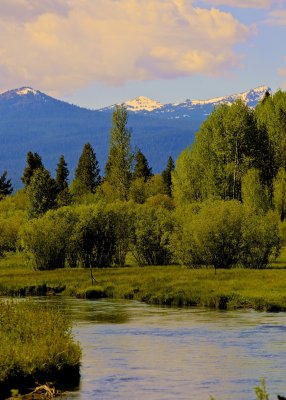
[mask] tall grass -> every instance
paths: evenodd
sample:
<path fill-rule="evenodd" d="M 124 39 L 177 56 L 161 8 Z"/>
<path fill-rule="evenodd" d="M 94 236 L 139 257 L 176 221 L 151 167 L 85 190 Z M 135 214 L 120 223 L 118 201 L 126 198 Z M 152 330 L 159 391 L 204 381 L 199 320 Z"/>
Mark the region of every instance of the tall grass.
<path fill-rule="evenodd" d="M 95 285 L 91 284 L 90 273 L 88 269 L 73 269 L 69 268 L 50 271 L 34 271 L 23 265 L 23 261 L 17 256 L 17 261 L 11 256 L 5 260 L 0 260 L 0 295 L 20 296 L 59 293 L 63 295 L 92 298 L 106 297 L 111 298 L 133 299 L 154 304 L 185 306 L 194 305 L 212 307 L 220 309 L 253 308 L 257 310 L 264 310 L 273 311 L 286 310 L 286 268 L 258 270 L 238 268 L 227 270 L 218 270 L 215 276 L 213 268 L 194 269 L 178 266 L 159 266 L 94 269 Z"/>
<path fill-rule="evenodd" d="M 70 326 L 70 322 L 66 316 L 56 308 L 42 304 L 35 304 L 30 301 L 9 301 L 1 300 L 0 305 L 0 341 L 1 345 L 0 358 L 0 399 L 9 396 L 11 389 L 17 389 L 21 392 L 34 387 L 39 383 L 53 382 L 59 386 L 64 386 L 68 383 L 77 386 L 79 382 L 79 372 L 81 353 L 79 345 L 73 341 Z"/>

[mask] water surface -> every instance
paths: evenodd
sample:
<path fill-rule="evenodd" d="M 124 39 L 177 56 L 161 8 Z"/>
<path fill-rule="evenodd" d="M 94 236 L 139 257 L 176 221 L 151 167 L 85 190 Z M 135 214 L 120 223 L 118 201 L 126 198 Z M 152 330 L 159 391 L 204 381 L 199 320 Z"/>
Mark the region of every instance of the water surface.
<path fill-rule="evenodd" d="M 79 390 L 68 394 L 64 399 L 83 400 L 115 400 L 148 399 L 152 400 L 185 399 L 209 400 L 211 395 L 218 400 L 255 400 L 254 387 L 258 385 L 261 377 L 266 377 L 268 393 L 271 393 L 270 399 L 275 399 L 278 393 L 286 395 L 285 367 L 286 361 L 286 314 L 249 311 L 218 311 L 196 308 L 167 308 L 151 306 L 133 301 L 116 301 L 104 300 L 96 301 L 72 299 L 56 300 L 63 307 L 68 309 L 74 321 L 73 331 L 76 339 L 80 341 L 83 351 L 81 374 L 81 384 Z"/>

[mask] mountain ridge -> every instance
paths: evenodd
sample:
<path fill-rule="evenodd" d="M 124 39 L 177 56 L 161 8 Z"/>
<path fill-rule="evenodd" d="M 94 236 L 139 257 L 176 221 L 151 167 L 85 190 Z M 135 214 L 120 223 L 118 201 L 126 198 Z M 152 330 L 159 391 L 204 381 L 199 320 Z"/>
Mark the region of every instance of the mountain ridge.
<path fill-rule="evenodd" d="M 166 109 L 182 107 L 191 107 L 199 105 L 201 106 L 206 105 L 218 105 L 224 103 L 229 104 L 238 99 L 240 99 L 250 106 L 256 105 L 259 100 L 263 97 L 266 91 L 271 91 L 270 87 L 266 85 L 260 85 L 260 86 L 246 91 L 224 96 L 217 97 L 209 99 L 205 99 L 201 100 L 195 99 L 193 100 L 187 99 L 181 102 L 171 103 L 161 103 L 156 100 L 143 96 L 139 96 L 133 99 L 120 103 L 105 107 L 99 109 L 99 111 L 109 110 L 113 110 L 116 106 L 120 104 L 124 104 L 128 111 L 134 112 L 138 112 L 147 111 L 151 112 L 155 110 L 162 112 Z"/>
<path fill-rule="evenodd" d="M 102 172 L 108 156 L 109 140 L 109 134 L 112 123 L 112 114 L 114 107 L 95 110 L 85 108 L 56 99 L 30 87 L 24 86 L 0 94 L 0 171 L 7 170 L 15 188 L 21 187 L 21 176 L 25 167 L 26 155 L 28 151 L 37 152 L 42 157 L 44 165 L 54 174 L 60 155 L 64 155 L 71 173 L 71 180 L 84 144 L 90 142 L 94 149 Z M 201 124 L 220 101 L 234 102 L 238 95 L 232 95 L 205 101 L 199 100 L 187 100 L 181 103 L 163 104 L 140 95 L 135 103 L 130 100 L 133 110 L 129 110 L 128 128 L 132 128 L 132 145 L 134 149 L 139 148 L 145 155 L 154 173 L 160 172 L 165 168 L 169 155 L 175 160 L 183 149 L 192 144 Z M 249 105 L 254 106 L 264 95 L 263 90 L 252 89 L 241 93 Z M 268 86 L 259 87 L 270 90 Z"/>

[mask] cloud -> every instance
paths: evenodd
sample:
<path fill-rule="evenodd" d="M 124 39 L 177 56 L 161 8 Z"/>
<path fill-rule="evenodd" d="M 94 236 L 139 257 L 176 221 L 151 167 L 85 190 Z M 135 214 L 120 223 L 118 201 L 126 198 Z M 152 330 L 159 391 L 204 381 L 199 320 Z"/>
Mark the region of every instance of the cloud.
<path fill-rule="evenodd" d="M 283 6 L 285 0 L 203 0 L 203 2 L 209 4 L 213 6 L 228 6 L 240 8 L 247 8 L 262 9 L 269 8 L 273 6 Z"/>
<path fill-rule="evenodd" d="M 41 0 L 43 1 L 35 0 L 1 0 L 0 10 L 1 12 L 1 19 L 20 22 L 21 23 L 31 20 L 44 13 L 53 13 L 63 15 L 67 15 L 70 8 L 69 1 L 63 0 Z"/>
<path fill-rule="evenodd" d="M 195 7 L 191 0 L 95 0 L 48 0 L 41 2 L 37 0 L 1 0 L 0 9 L 0 87 L 4 89 L 28 84 L 41 90 L 65 92 L 75 90 L 96 81 L 102 82 L 112 85 L 119 85 L 131 80 L 147 80 L 190 76 L 194 74 L 220 75 L 240 65 L 241 56 L 234 51 L 235 45 L 246 40 L 251 34 L 251 28 L 241 23 L 230 14 L 214 9 L 209 10 Z"/>

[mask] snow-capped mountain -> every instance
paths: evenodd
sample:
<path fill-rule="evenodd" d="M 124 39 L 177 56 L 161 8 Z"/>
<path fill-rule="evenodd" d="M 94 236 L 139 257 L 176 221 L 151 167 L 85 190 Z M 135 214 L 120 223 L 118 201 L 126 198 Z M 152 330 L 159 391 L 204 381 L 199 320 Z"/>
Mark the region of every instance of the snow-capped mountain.
<path fill-rule="evenodd" d="M 140 96 L 132 100 L 125 102 L 125 104 L 128 110 L 136 112 L 137 111 L 153 111 L 162 107 L 164 105 L 156 101 L 143 96 Z"/>
<path fill-rule="evenodd" d="M 23 87 L 7 91 L 1 94 L 0 95 L 0 113 L 1 109 L 5 109 L 5 112 L 16 112 L 16 110 L 19 112 L 31 112 L 36 111 L 41 113 L 49 111 L 54 112 L 66 110 L 68 109 L 72 110 L 76 109 L 80 109 L 80 107 L 75 106 L 49 96 L 42 92 L 34 89 L 30 87 Z"/>
<path fill-rule="evenodd" d="M 163 104 L 157 101 L 144 96 L 140 96 L 132 100 L 126 101 L 124 104 L 129 112 L 147 115 L 151 117 L 157 117 L 161 118 L 164 117 L 169 119 L 178 118 L 192 118 L 195 114 L 199 113 L 202 115 L 208 115 L 213 109 L 216 106 L 223 103 L 230 104 L 239 99 L 245 102 L 249 107 L 255 107 L 260 100 L 262 99 L 266 92 L 271 90 L 268 86 L 264 85 L 244 92 L 226 96 L 218 97 L 206 100 L 192 100 L 188 99 L 182 102 Z M 113 111 L 116 105 L 114 105 L 100 109 L 101 112 L 106 111 Z"/>
<path fill-rule="evenodd" d="M 56 99 L 30 87 L 22 87 L 0 94 L 0 174 L 6 169 L 15 187 L 21 186 L 20 181 L 25 165 L 26 155 L 28 151 L 38 152 L 42 158 L 45 166 L 53 173 L 61 154 L 65 156 L 72 177 L 84 144 L 90 142 L 94 148 L 102 171 L 108 156 L 109 134 L 112 122 L 111 117 L 115 106 L 107 107 L 100 110 L 89 110 Z M 263 97 L 265 92 L 270 90 L 266 85 L 237 94 L 206 100 L 188 100 L 178 103 L 162 104 L 157 101 L 141 96 L 126 102 L 126 106 L 129 111 L 129 121 L 128 125 L 132 130 L 132 145 L 142 150 L 154 172 L 161 172 L 165 167 L 170 154 L 175 160 L 181 151 L 193 143 L 195 135 L 201 124 L 212 111 L 215 106 L 221 103 L 230 103 L 240 98 L 253 108 Z"/>

